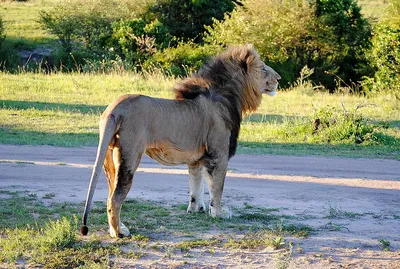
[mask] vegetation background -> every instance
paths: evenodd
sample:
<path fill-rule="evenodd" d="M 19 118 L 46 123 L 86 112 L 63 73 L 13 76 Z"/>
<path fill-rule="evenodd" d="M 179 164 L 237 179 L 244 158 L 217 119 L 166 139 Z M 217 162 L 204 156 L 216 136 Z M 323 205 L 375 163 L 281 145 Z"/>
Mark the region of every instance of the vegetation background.
<path fill-rule="evenodd" d="M 98 118 L 107 105 L 120 94 L 137 93 L 168 98 L 174 97 L 169 89 L 183 77 L 195 72 L 207 59 L 233 44 L 253 43 L 267 64 L 277 70 L 283 78 L 278 97 L 264 99 L 257 113 L 244 118 L 239 138 L 239 153 L 341 156 L 400 159 L 400 0 L 236 0 L 4 0 L 0 0 L 0 143 L 37 145 L 74 146 L 96 146 L 98 137 Z M 300 222 L 309 218 L 309 212 L 294 216 L 284 214 L 277 208 L 264 208 L 245 203 L 243 207 L 235 209 L 235 218 L 226 221 L 198 214 L 186 215 L 186 205 L 163 205 L 150 201 L 129 200 L 124 203 L 124 216 L 133 232 L 133 237 L 110 242 L 107 235 L 105 203 L 96 203 L 92 210 L 93 234 L 85 239 L 77 237 L 77 218 L 72 216 L 82 209 L 81 204 L 55 202 L 53 192 L 38 198 L 37 194 L 0 190 L 0 267 L 87 268 L 112 268 L 116 260 L 133 261 L 147 255 L 152 259 L 155 252 L 164 261 L 179 254 L 184 257 L 182 267 L 194 256 L 192 249 L 202 248 L 201 256 L 207 257 L 230 251 L 272 248 L 276 257 L 276 268 L 287 268 L 293 254 L 303 254 L 300 240 L 317 231 L 351 231 L 339 219 L 372 218 L 381 223 L 399 220 L 399 215 L 387 216 L 380 212 L 354 213 L 330 205 L 321 223 L 328 221 L 325 228 L 311 227 Z M 382 251 L 391 251 L 390 240 L 374 236 Z M 197 238 L 197 233 L 207 234 L 210 230 L 218 235 L 211 238 Z M 327 259 L 331 267 L 333 262 L 322 253 L 315 253 L 315 259 Z M 379 255 L 369 259 L 376 261 L 388 260 Z M 27 164 L 15 162 L 15 166 Z"/>
<path fill-rule="evenodd" d="M 173 97 L 169 90 L 179 79 L 196 71 L 206 60 L 233 44 L 253 43 L 267 64 L 277 70 L 283 77 L 280 94 L 274 99 L 265 99 L 257 114 L 246 117 L 241 130 L 239 152 L 254 153 L 340 155 L 338 156 L 399 158 L 400 94 L 400 0 L 361 1 L 349 0 L 323 0 L 313 1 L 291 0 L 236 1 L 228 0 L 211 1 L 201 0 L 125 0 L 119 1 L 97 0 L 41 0 L 17 1 L 1 0 L 0 5 L 0 44 L 1 82 L 0 87 L 1 117 L 0 124 L 0 143 L 71 146 L 96 146 L 98 116 L 109 103 L 120 94 L 137 92 L 154 96 Z"/>

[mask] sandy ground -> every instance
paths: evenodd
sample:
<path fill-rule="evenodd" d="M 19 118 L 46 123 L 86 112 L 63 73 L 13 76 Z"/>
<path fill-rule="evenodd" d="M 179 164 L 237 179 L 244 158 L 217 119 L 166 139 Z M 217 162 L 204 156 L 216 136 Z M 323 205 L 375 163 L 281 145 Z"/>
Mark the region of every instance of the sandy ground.
<path fill-rule="evenodd" d="M 394 160 L 280 156 L 268 155 L 257 156 L 251 155 L 237 155 L 229 162 L 229 172 L 226 180 L 223 201 L 226 206 L 242 206 L 247 203 L 257 206 L 280 209 L 280 213 L 296 216 L 299 222 L 313 227 L 316 232 L 306 239 L 297 240 L 289 264 L 289 268 L 400 268 L 400 162 Z M 26 190 L 36 193 L 40 197 L 50 193 L 55 194 L 55 200 L 60 201 L 83 202 L 86 196 L 92 166 L 94 162 L 96 149 L 88 147 L 80 148 L 68 148 L 0 145 L 0 190 Z M 163 166 L 144 156 L 135 177 L 133 186 L 128 197 L 133 198 L 141 198 L 170 203 L 183 203 L 188 201 L 188 178 L 185 166 L 167 167 Z M 270 249 L 253 251 L 221 252 L 213 253 L 211 257 L 191 258 L 191 266 L 203 268 L 277 268 L 276 253 Z M 105 201 L 107 194 L 107 187 L 103 175 L 96 189 L 95 200 Z M 164 260 L 151 264 L 156 267 L 175 267 L 174 263 L 179 261 Z M 380 239 L 390 242 L 390 251 L 385 251 L 380 248 Z M 340 213 L 335 219 L 327 218 L 330 208 Z M 359 214 L 355 218 L 349 216 Z M 142 262 L 142 266 L 150 264 Z M 136 265 L 140 268 L 139 260 Z"/>

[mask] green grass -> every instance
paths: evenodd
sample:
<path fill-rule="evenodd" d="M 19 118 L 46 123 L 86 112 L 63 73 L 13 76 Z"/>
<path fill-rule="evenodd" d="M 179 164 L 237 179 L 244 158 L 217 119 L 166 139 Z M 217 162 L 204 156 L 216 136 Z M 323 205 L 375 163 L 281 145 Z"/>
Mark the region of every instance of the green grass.
<path fill-rule="evenodd" d="M 192 257 L 192 250 L 196 249 L 208 253 L 212 253 L 216 251 L 245 248 L 250 249 L 270 247 L 274 249 L 279 249 L 287 245 L 286 237 L 295 235 L 301 238 L 307 236 L 304 232 L 312 231 L 311 227 L 275 218 L 267 222 L 256 219 L 246 220 L 236 216 L 228 220 L 214 219 L 205 214 L 188 214 L 181 204 L 167 205 L 150 201 L 136 200 L 126 200 L 123 207 L 122 219 L 131 231 L 133 235 L 129 238 L 110 240 L 108 236 L 105 203 L 101 202 L 94 203 L 89 218 L 90 235 L 86 237 L 78 237 L 79 220 L 75 215 L 83 209 L 83 204 L 69 203 L 54 203 L 47 205 L 34 194 L 23 192 L 0 191 L 1 198 L 0 205 L 0 267 L 13 267 L 22 262 L 28 267 L 53 268 L 75 268 L 81 266 L 85 268 L 107 268 L 117 265 L 117 261 L 123 259 L 133 261 L 142 257 L 156 255 L 167 258 L 178 255 L 188 258 Z M 249 214 L 255 211 L 270 214 L 279 210 L 257 207 L 246 206 L 235 210 L 244 214 Z"/>
<path fill-rule="evenodd" d="M 331 219 L 354 219 L 359 218 L 363 215 L 362 214 L 354 212 L 351 212 L 343 210 L 339 207 L 335 206 L 329 206 L 328 213 L 326 217 L 326 218 Z"/>
<path fill-rule="evenodd" d="M 262 104 L 255 114 L 247 116 L 244 120 L 239 138 L 239 153 L 307 155 L 308 154 L 359 157 L 371 157 L 399 159 L 400 145 L 400 114 L 399 101 L 388 95 L 373 96 L 368 98 L 351 94 L 305 93 L 296 87 L 293 91 L 281 91 L 275 98 L 264 97 Z M 139 75 L 135 73 L 91 74 L 63 74 L 59 73 L 47 75 L 30 73 L 12 74 L 0 73 L 0 143 L 7 144 L 49 145 L 60 146 L 97 146 L 98 120 L 101 113 L 110 102 L 118 96 L 127 93 L 138 93 L 157 97 L 172 98 L 174 93 L 170 89 L 178 80 L 155 74 Z M 313 129 L 315 117 L 321 118 L 321 111 L 326 111 L 328 106 L 335 114 L 325 112 L 323 116 L 326 122 L 335 121 L 331 126 L 326 126 L 314 134 Z M 345 112 L 352 114 L 361 103 L 355 114 L 363 119 L 361 127 L 348 126 L 349 122 L 343 120 Z M 365 140 L 357 145 L 355 129 L 360 127 L 365 133 Z"/>
<path fill-rule="evenodd" d="M 388 251 L 392 250 L 390 248 L 390 241 L 384 239 L 380 239 L 379 241 L 381 249 L 385 251 Z"/>
<path fill-rule="evenodd" d="M 10 43 L 15 47 L 21 49 L 32 49 L 38 46 L 54 46 L 56 43 L 56 38 L 45 31 L 38 21 L 39 19 L 39 14 L 40 10 L 48 10 L 61 0 L 31 0 L 24 2 L 3 0 L 5 1 L 0 1 L 0 15 L 2 18 L 5 25 L 6 42 Z"/>
<path fill-rule="evenodd" d="M 314 93 L 307 83 L 301 83 L 301 87 L 289 92 L 282 92 L 275 98 L 265 97 L 259 110 L 253 115 L 246 117 L 243 123 L 239 139 L 239 153 L 305 155 L 322 155 L 400 159 L 400 108 L 399 101 L 391 96 L 380 95 L 368 98 L 347 94 Z M 0 72 L 0 143 L 7 144 L 69 146 L 97 146 L 98 122 L 99 115 L 110 102 L 119 95 L 127 93 L 138 93 L 154 96 L 171 98 L 174 94 L 168 90 L 177 81 L 155 74 L 142 76 L 133 73 L 95 74 L 52 74 L 48 75 L 29 73 L 14 75 Z M 61 0 L 31 0 L 26 2 L 10 1 L 0 1 L 0 15 L 4 20 L 7 38 L 5 46 L 18 50 L 39 47 L 55 47 L 56 38 L 45 32 L 38 22 L 40 10 L 49 10 Z M 365 120 L 362 127 L 371 129 L 366 135 L 367 139 L 361 145 L 354 142 L 356 135 L 353 130 L 346 130 L 346 123 L 323 129 L 316 134 L 312 134 L 316 112 L 328 106 L 334 107 L 340 114 L 345 109 L 350 111 L 361 104 L 366 106 L 357 111 Z M 387 3 L 383 0 L 378 1 L 362 0 L 363 11 L 377 17 Z"/>

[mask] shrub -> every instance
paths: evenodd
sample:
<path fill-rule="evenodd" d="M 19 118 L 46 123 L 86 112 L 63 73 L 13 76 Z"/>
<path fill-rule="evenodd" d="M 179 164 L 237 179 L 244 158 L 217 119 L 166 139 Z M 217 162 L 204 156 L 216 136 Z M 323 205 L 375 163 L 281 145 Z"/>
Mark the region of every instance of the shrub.
<path fill-rule="evenodd" d="M 397 143 L 395 138 L 391 137 L 388 137 L 381 133 L 382 126 L 369 122 L 357 111 L 364 106 L 361 104 L 355 108 L 350 110 L 343 109 L 342 111 L 330 106 L 321 108 L 315 111 L 313 118 L 313 136 L 309 139 L 314 142 L 335 144 L 341 142 L 339 143 L 355 144 L 372 145 L 376 144 L 389 145 Z"/>
<path fill-rule="evenodd" d="M 18 67 L 18 65 L 20 57 L 14 47 L 11 43 L 6 41 L 6 39 L 4 23 L 1 17 L 0 18 L 0 70 L 6 69 L 11 71 L 12 70 L 16 70 Z"/>
<path fill-rule="evenodd" d="M 44 27 L 46 29 L 58 37 L 61 43 L 61 49 L 59 57 L 65 62 L 62 64 L 72 67 L 83 64 L 84 60 L 79 60 L 79 55 L 84 55 L 89 58 L 100 60 L 115 54 L 110 48 L 114 48 L 116 43 L 113 39 L 113 23 L 123 19 L 130 18 L 139 14 L 144 11 L 148 1 L 144 0 L 129 1 L 127 0 L 119 1 L 97 0 L 85 2 L 78 0 L 73 0 L 59 4 L 49 11 L 42 11 L 40 14 L 40 21 Z M 71 51 L 73 53 L 75 60 L 71 60 Z"/>
<path fill-rule="evenodd" d="M 72 50 L 72 41 L 75 34 L 76 29 L 79 28 L 79 19 L 74 15 L 73 10 L 69 10 L 69 9 L 63 6 L 57 6 L 53 10 L 48 12 L 42 11 L 40 14 L 40 21 L 43 25 L 45 29 L 50 30 L 48 31 L 58 37 L 65 52 L 70 53 Z"/>
<path fill-rule="evenodd" d="M 165 49 L 154 54 L 152 58 L 148 60 L 144 63 L 145 68 L 160 67 L 164 70 L 165 73 L 174 75 L 179 76 L 186 76 L 191 73 L 198 70 L 204 63 L 208 59 L 212 56 L 217 54 L 222 48 L 219 46 L 211 45 L 207 45 L 201 46 L 190 42 L 186 43 L 179 43 L 177 47 L 174 48 L 172 47 Z"/>
<path fill-rule="evenodd" d="M 0 49 L 1 51 L 2 47 L 5 37 L 5 29 L 4 27 L 2 18 L 0 16 Z"/>
<path fill-rule="evenodd" d="M 115 46 L 111 49 L 125 60 L 130 63 L 142 62 L 161 49 L 168 47 L 172 38 L 165 26 L 157 20 L 147 23 L 142 19 L 132 19 L 128 20 L 123 20 L 113 23 L 113 28 L 112 41 Z"/>
<path fill-rule="evenodd" d="M 315 19 L 314 9 L 306 1 L 292 0 L 285 1 L 273 0 L 266 0 L 260 1 L 252 0 L 244 1 L 244 6 L 236 9 L 229 16 L 225 16 L 225 21 L 215 21 L 213 26 L 207 28 L 209 33 L 205 39 L 209 43 L 223 46 L 231 44 L 253 43 L 269 65 L 277 70 L 281 76 L 283 85 L 293 82 L 304 65 L 312 67 L 316 66 L 315 62 L 326 57 L 332 50 L 330 42 L 326 42 L 331 35 L 330 29 L 318 23 Z M 315 68 L 315 72 L 314 76 L 318 77 L 319 74 L 324 73 L 319 68 Z"/>
<path fill-rule="evenodd" d="M 248 42 L 254 44 L 268 63 L 282 75 L 282 85 L 293 83 L 304 65 L 314 69 L 314 73 L 311 78 L 315 83 L 320 84 L 332 89 L 336 86 L 335 76 L 328 76 L 327 73 L 334 74 L 343 79 L 346 83 L 359 81 L 363 75 L 367 75 L 370 71 L 366 66 L 367 62 L 364 51 L 369 48 L 370 26 L 360 13 L 360 9 L 353 0 L 322 0 L 311 6 L 308 1 L 296 0 L 281 1 L 277 0 L 265 0 L 261 1 L 246 0 L 243 7 L 239 7 L 222 21 L 215 21 L 212 27 L 207 28 L 209 33 L 205 39 L 209 43 L 222 45 L 244 43 Z"/>
<path fill-rule="evenodd" d="M 382 89 L 394 93 L 400 100 L 400 22 L 400 0 L 391 0 L 381 21 L 377 25 L 374 32 L 375 32 L 374 36 L 372 40 L 373 47 L 371 51 L 371 58 L 376 70 L 375 77 L 372 88 L 378 90 Z"/>
<path fill-rule="evenodd" d="M 163 23 L 168 29 L 171 35 L 183 39 L 184 41 L 193 40 L 194 42 L 198 42 L 202 40 L 202 36 L 205 29 L 204 27 L 213 24 L 213 18 L 219 20 L 223 19 L 226 12 L 231 12 L 234 8 L 234 1 L 230 0 L 216 0 L 212 1 L 206 0 L 193 0 L 189 1 L 185 0 L 158 0 L 154 5 L 149 8 L 146 16 L 152 20 L 156 19 Z"/>
<path fill-rule="evenodd" d="M 333 38 L 329 41 L 334 49 L 333 52 L 326 62 L 331 68 L 331 73 L 337 76 L 347 84 L 360 82 L 363 76 L 371 75 L 372 71 L 367 60 L 366 53 L 371 47 L 371 27 L 367 20 L 361 13 L 361 9 L 355 0 L 316 0 L 315 13 L 319 21 L 323 24 L 332 29 Z M 333 89 L 336 83 L 326 83 L 329 88 Z"/>

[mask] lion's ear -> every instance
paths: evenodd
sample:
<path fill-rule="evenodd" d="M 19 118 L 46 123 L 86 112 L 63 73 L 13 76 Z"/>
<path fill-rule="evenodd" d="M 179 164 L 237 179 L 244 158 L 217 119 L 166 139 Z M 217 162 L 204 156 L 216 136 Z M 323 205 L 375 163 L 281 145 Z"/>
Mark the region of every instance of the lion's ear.
<path fill-rule="evenodd" d="M 240 64 L 240 66 L 244 73 L 247 73 L 248 68 L 247 59 L 248 58 L 244 59 L 243 59 Z"/>
<path fill-rule="evenodd" d="M 245 55 L 243 59 L 240 64 L 241 67 L 244 73 L 247 73 L 249 68 L 249 58 L 251 55 L 250 51 L 248 50 L 247 50 Z"/>

